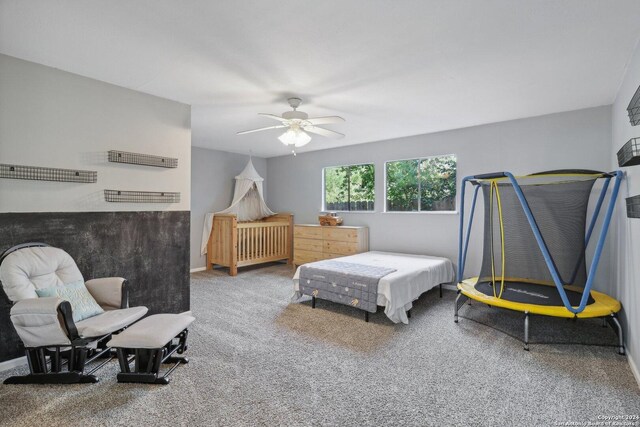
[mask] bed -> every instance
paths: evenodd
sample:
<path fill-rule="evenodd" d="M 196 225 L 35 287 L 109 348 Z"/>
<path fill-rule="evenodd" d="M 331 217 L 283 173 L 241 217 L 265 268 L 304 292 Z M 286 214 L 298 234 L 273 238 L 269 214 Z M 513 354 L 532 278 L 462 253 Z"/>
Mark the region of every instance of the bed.
<path fill-rule="evenodd" d="M 385 314 L 392 322 L 409 324 L 407 312 L 412 308 L 412 303 L 423 293 L 439 285 L 451 283 L 456 279 L 452 262 L 447 258 L 407 254 L 371 251 L 345 257 L 335 258 L 336 261 L 395 270 L 379 279 L 377 291 L 377 306 L 383 306 Z M 317 263 L 310 263 L 297 268 L 293 278 L 294 290 L 292 301 L 298 301 L 303 295 L 300 291 L 300 277 L 301 269 L 305 266 L 312 266 Z"/>

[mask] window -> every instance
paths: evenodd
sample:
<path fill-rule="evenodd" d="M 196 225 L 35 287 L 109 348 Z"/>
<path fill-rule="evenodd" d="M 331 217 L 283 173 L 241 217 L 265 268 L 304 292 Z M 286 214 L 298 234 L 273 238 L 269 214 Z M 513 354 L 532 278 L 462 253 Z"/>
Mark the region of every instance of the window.
<path fill-rule="evenodd" d="M 324 168 L 324 210 L 349 211 L 374 211 L 374 164 L 363 164 L 361 165 L 355 165 Z"/>
<path fill-rule="evenodd" d="M 456 157 L 452 155 L 388 162 L 386 162 L 386 211 L 410 211 L 414 212 L 423 211 L 429 212 L 438 211 L 455 211 L 456 185 Z"/>

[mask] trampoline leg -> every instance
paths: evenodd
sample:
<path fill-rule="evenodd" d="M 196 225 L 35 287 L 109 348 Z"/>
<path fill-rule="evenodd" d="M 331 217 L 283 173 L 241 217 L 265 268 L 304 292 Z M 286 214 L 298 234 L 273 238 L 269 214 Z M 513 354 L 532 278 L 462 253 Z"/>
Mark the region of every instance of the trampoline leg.
<path fill-rule="evenodd" d="M 524 326 L 524 350 L 529 351 L 529 315 L 528 311 L 525 311 Z"/>
<path fill-rule="evenodd" d="M 312 296 L 312 308 L 314 309 L 316 304 L 316 300 L 315 296 Z"/>
<path fill-rule="evenodd" d="M 609 317 L 611 322 L 615 327 L 618 337 L 619 341 L 619 345 L 617 353 L 620 355 L 625 355 L 624 339 L 623 330 L 615 314 L 613 314 Z"/>
<path fill-rule="evenodd" d="M 369 322 L 369 312 L 367 311 L 365 311 L 365 322 Z"/>
<path fill-rule="evenodd" d="M 442 284 L 440 284 L 439 287 L 439 297 L 442 298 Z"/>
<path fill-rule="evenodd" d="M 464 305 L 464 300 L 460 305 L 460 301 L 463 297 L 468 299 L 467 297 L 462 294 L 460 290 L 457 291 L 457 296 L 455 300 L 454 323 L 458 323 L 458 313 L 461 304 L 462 305 Z"/>

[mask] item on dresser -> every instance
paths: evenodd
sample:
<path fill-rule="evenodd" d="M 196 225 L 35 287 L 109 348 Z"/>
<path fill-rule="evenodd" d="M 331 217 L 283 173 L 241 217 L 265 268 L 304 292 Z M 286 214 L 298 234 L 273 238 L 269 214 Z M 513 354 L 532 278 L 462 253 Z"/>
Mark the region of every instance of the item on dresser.
<path fill-rule="evenodd" d="M 343 219 L 334 212 L 327 212 L 329 213 L 324 213 L 320 215 L 319 216 L 319 222 L 321 226 L 337 226 L 342 224 L 343 223 Z"/>
<path fill-rule="evenodd" d="M 368 251 L 368 228 L 360 226 L 325 227 L 315 224 L 299 224 L 294 226 L 294 258 L 293 262 L 296 266 L 311 262 L 340 257 Z"/>

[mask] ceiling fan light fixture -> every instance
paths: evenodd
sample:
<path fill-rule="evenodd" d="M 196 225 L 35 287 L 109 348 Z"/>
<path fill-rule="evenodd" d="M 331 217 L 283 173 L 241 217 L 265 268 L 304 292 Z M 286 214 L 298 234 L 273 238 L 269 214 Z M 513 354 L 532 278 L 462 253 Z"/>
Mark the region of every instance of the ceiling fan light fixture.
<path fill-rule="evenodd" d="M 344 118 L 337 116 L 329 116 L 309 118 L 308 113 L 296 110 L 302 102 L 300 98 L 289 98 L 288 101 L 292 110 L 285 112 L 280 116 L 268 113 L 257 113 L 260 115 L 279 122 L 277 125 L 265 127 L 239 132 L 236 134 L 241 135 L 273 129 L 287 128 L 287 130 L 277 138 L 286 146 L 291 149 L 295 156 L 295 148 L 307 145 L 312 139 L 309 134 L 319 135 L 323 137 L 338 139 L 344 138 L 344 134 L 318 126 L 319 125 L 345 122 Z"/>
<path fill-rule="evenodd" d="M 277 138 L 285 145 L 288 146 L 302 147 L 311 141 L 311 137 L 305 132 L 299 128 L 294 128 L 292 127 Z"/>

